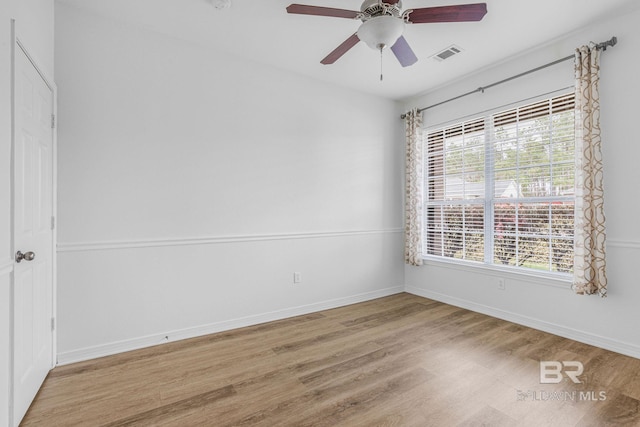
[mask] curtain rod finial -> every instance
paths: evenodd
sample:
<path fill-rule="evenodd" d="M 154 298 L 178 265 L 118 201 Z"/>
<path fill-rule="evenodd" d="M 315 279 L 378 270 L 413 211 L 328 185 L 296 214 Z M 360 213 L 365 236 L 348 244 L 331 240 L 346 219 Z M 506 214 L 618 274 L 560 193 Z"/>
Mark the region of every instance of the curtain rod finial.
<path fill-rule="evenodd" d="M 608 47 L 613 47 L 617 44 L 617 40 L 618 41 L 616 36 L 613 36 L 611 39 L 596 45 L 596 48 L 601 50 L 605 52 Z"/>

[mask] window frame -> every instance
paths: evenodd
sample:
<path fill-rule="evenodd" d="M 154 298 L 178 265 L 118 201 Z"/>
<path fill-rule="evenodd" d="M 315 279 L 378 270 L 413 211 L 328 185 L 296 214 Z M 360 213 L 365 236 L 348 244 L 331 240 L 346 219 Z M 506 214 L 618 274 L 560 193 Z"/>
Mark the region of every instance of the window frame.
<path fill-rule="evenodd" d="M 517 278 L 543 278 L 555 285 L 564 285 L 571 281 L 572 272 L 568 272 L 538 269 L 517 265 L 504 265 L 495 262 L 495 206 L 501 200 L 508 201 L 508 198 L 501 198 L 495 196 L 496 168 L 492 153 L 495 149 L 494 126 L 494 118 L 501 113 L 513 109 L 518 109 L 546 101 L 551 101 L 564 97 L 571 97 L 572 107 L 560 111 L 572 111 L 575 100 L 573 97 L 574 93 L 567 88 L 523 100 L 443 123 L 422 128 L 424 158 L 422 163 L 424 180 L 423 193 L 422 248 L 422 258 L 426 265 L 433 265 L 472 271 L 479 269 Z M 428 203 L 429 179 L 429 149 L 427 135 L 434 132 L 451 128 L 475 121 L 484 119 L 484 178 L 485 190 L 483 203 L 484 217 L 484 257 L 483 261 L 478 261 L 449 257 L 442 255 L 433 255 L 428 253 L 427 242 L 429 207 Z M 518 204 L 535 202 L 552 203 L 557 200 L 565 202 L 569 201 L 575 203 L 576 198 L 575 194 L 568 196 L 524 197 L 520 194 L 513 203 Z M 453 203 L 465 206 L 469 203 L 468 199 L 460 199 Z M 537 117 L 551 117 L 557 112 L 552 110 L 550 114 L 542 114 Z M 550 230 L 549 235 L 541 236 L 550 240 L 555 237 Z M 437 202 L 444 205 L 448 202 L 444 199 Z M 550 161 L 549 166 L 553 168 L 557 163 Z M 553 255 L 549 254 L 549 259 L 553 260 Z M 571 239 L 572 245 L 575 228 Z M 443 174 L 445 181 L 447 175 Z M 434 203 L 430 206 L 438 205 Z"/>

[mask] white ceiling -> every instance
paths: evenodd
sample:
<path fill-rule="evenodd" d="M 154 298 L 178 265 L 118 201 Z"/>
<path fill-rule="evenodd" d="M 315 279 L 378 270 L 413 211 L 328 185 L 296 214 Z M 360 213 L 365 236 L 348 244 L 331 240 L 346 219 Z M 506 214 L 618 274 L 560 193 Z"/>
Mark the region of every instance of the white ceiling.
<path fill-rule="evenodd" d="M 350 19 L 286 14 L 285 7 L 291 3 L 297 3 L 354 10 L 360 10 L 360 0 L 233 0 L 230 9 L 220 10 L 213 8 L 210 0 L 56 0 L 84 9 L 175 37 L 225 51 L 263 63 L 386 98 L 399 99 L 420 93 L 578 29 L 637 6 L 637 0 L 486 0 L 488 12 L 481 22 L 407 25 L 404 35 L 419 59 L 415 65 L 403 69 L 389 50 L 383 56 L 384 82 L 379 82 L 380 54 L 360 42 L 333 65 L 321 65 L 320 60 L 356 31 L 360 21 Z M 478 2 L 483 0 L 403 0 L 403 9 Z M 460 46 L 465 51 L 443 62 L 430 59 L 432 55 L 453 44 Z"/>

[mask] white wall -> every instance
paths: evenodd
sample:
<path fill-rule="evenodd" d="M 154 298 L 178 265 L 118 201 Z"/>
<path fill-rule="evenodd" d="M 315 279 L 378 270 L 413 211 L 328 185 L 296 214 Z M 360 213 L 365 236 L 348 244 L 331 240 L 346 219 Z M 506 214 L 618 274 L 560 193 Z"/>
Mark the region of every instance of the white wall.
<path fill-rule="evenodd" d="M 53 0 L 2 0 L 0 4 L 0 426 L 9 425 L 9 386 L 10 371 L 9 356 L 11 352 L 10 320 L 11 276 L 13 269 L 11 238 L 11 214 L 13 209 L 11 203 L 11 57 L 12 42 L 10 21 L 15 18 L 17 34 L 32 56 L 49 79 L 53 79 Z"/>
<path fill-rule="evenodd" d="M 340 305 L 403 290 L 402 240 L 402 145 L 396 140 L 401 125 L 395 104 L 179 41 L 56 4 L 56 73 L 59 92 L 59 202 L 58 349 L 61 363 L 162 342 L 166 335 L 171 340 Z M 293 271 L 302 272 L 302 284 L 293 285 Z"/>
<path fill-rule="evenodd" d="M 425 106 L 569 54 L 577 45 L 618 35 L 620 44 L 603 55 L 602 105 L 608 194 L 610 295 L 606 300 L 573 296 L 566 283 L 431 263 L 421 268 L 403 268 L 401 224 L 402 129 L 394 103 L 329 85 L 136 28 L 59 4 L 56 9 L 56 78 L 59 89 L 59 229 L 58 338 L 59 362 L 64 363 L 177 339 L 330 307 L 399 291 L 404 282 L 408 291 L 482 311 L 629 354 L 640 355 L 634 303 L 639 297 L 631 266 L 640 246 L 638 224 L 633 221 L 633 183 L 638 181 L 638 168 L 632 167 L 638 148 L 624 137 L 632 134 L 632 97 L 639 90 L 631 75 L 638 65 L 632 55 L 640 35 L 632 24 L 638 12 L 593 27 L 456 82 L 405 102 L 405 106 Z M 573 84 L 571 61 L 550 69 L 427 112 L 426 124 L 436 124 Z M 507 291 L 497 291 L 497 277 L 507 277 Z M 303 284 L 292 285 L 293 271 L 301 271 Z"/>
<path fill-rule="evenodd" d="M 424 95 L 405 101 L 405 108 L 427 106 L 571 54 L 575 47 L 594 41 L 604 41 L 616 34 L 619 44 L 601 55 L 601 119 L 605 168 L 605 206 L 608 230 L 608 267 L 609 291 L 608 298 L 574 296 L 567 283 L 476 269 L 459 268 L 449 264 L 430 262 L 424 267 L 405 267 L 407 291 L 480 311 L 631 355 L 640 358 L 640 337 L 637 326 L 640 322 L 640 290 L 637 273 L 637 264 L 640 253 L 640 222 L 636 219 L 640 207 L 637 186 L 640 181 L 640 169 L 637 165 L 640 154 L 640 145 L 636 143 L 637 101 L 640 97 L 640 87 L 636 76 L 640 63 L 637 54 L 640 43 L 640 10 L 636 10 L 553 42 L 522 57 L 515 58 Z M 569 61 L 498 87 L 426 111 L 424 117 L 426 126 L 433 126 L 468 115 L 573 84 L 573 62 Z M 506 276 L 506 291 L 497 290 L 497 279 Z"/>

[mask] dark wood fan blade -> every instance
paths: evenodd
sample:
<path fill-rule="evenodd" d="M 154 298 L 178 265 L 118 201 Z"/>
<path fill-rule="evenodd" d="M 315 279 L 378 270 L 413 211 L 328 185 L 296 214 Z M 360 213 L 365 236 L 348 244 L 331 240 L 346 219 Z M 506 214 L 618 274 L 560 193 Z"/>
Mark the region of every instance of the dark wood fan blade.
<path fill-rule="evenodd" d="M 321 63 L 327 65 L 332 64 L 342 56 L 360 41 L 357 35 L 358 34 L 354 34 L 346 40 L 333 51 L 322 60 Z"/>
<path fill-rule="evenodd" d="M 479 21 L 484 17 L 487 12 L 486 2 L 485 3 L 471 4 L 449 6 L 431 7 L 414 9 L 409 15 L 409 21 L 413 23 L 426 23 L 449 22 L 462 22 Z"/>
<path fill-rule="evenodd" d="M 417 62 L 418 59 L 404 37 L 402 35 L 391 48 L 394 54 L 402 66 L 402 67 L 406 67 L 412 65 Z"/>
<path fill-rule="evenodd" d="M 321 16 L 335 17 L 348 18 L 352 19 L 356 18 L 359 12 L 355 11 L 333 8 L 314 6 L 305 5 L 297 4 L 290 4 L 286 9 L 288 13 Z"/>

